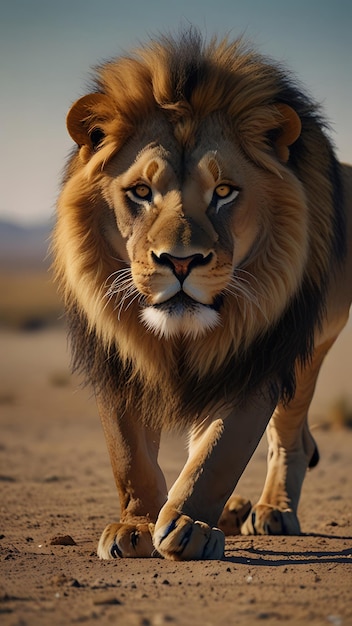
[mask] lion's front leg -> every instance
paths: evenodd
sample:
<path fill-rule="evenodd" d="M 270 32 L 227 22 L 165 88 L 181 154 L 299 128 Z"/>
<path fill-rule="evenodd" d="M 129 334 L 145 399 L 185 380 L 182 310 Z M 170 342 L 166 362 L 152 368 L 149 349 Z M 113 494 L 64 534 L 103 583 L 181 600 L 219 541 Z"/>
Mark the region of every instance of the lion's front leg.
<path fill-rule="evenodd" d="M 209 559 L 221 559 L 224 553 L 224 534 L 216 526 L 224 505 L 236 484 L 254 451 L 265 429 L 274 408 L 271 402 L 260 394 L 254 398 L 245 406 L 222 417 L 208 418 L 196 429 L 192 432 L 188 460 L 179 477 L 170 491 L 167 502 L 161 510 L 156 523 L 153 540 L 156 551 L 166 558 L 176 560 Z"/>
<path fill-rule="evenodd" d="M 121 513 L 119 522 L 110 524 L 106 527 L 101 536 L 98 546 L 98 557 L 105 559 L 120 557 L 151 557 L 155 551 L 152 540 L 153 527 L 159 512 L 166 500 L 167 491 L 165 480 L 157 461 L 160 441 L 160 432 L 143 426 L 135 417 L 126 413 L 120 417 L 113 411 L 105 408 L 103 404 L 98 402 L 102 422 L 115 480 L 119 494 Z"/>

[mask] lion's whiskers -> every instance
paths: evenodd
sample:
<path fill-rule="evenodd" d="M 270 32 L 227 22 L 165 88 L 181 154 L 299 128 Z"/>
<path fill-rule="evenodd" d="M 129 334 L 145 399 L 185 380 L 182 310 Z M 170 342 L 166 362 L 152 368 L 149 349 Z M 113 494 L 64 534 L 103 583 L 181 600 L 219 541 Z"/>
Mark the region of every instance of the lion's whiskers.
<path fill-rule="evenodd" d="M 132 277 L 131 268 L 127 266 L 127 268 L 120 269 L 110 274 L 105 282 L 104 287 L 107 288 L 102 297 L 106 302 L 103 309 L 105 309 L 111 301 L 113 297 L 115 297 L 115 301 L 113 309 L 117 314 L 118 319 L 120 320 L 121 314 L 124 309 L 127 310 L 131 306 L 134 301 L 142 298 L 142 296 L 136 288 Z"/>
<path fill-rule="evenodd" d="M 246 270 L 239 268 L 231 278 L 227 286 L 223 291 L 232 295 L 236 298 L 240 298 L 245 302 L 252 304 L 258 309 L 267 321 L 267 317 L 261 305 L 261 300 L 266 299 L 260 288 L 256 292 L 253 287 L 253 282 L 259 287 L 259 281 L 255 276 Z M 246 274 L 248 278 L 241 275 L 242 274 Z"/>

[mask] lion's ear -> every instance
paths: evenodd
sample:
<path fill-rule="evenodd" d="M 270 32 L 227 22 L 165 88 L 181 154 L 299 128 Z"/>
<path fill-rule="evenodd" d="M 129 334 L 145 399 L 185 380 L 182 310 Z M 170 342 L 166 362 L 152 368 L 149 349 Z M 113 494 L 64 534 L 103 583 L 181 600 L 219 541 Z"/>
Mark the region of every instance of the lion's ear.
<path fill-rule="evenodd" d="M 79 147 L 86 146 L 93 150 L 97 148 L 104 137 L 104 133 L 101 127 L 102 122 L 106 119 L 108 110 L 112 108 L 108 96 L 98 93 L 92 93 L 81 98 L 74 103 L 67 114 L 66 123 L 68 131 L 73 140 L 77 143 Z"/>
<path fill-rule="evenodd" d="M 288 147 L 296 141 L 300 135 L 302 126 L 301 121 L 297 113 L 288 105 L 281 103 L 275 105 L 281 117 L 279 128 L 279 132 L 276 136 L 274 142 L 275 148 L 278 156 L 283 162 L 287 162 L 289 158 L 289 151 Z"/>

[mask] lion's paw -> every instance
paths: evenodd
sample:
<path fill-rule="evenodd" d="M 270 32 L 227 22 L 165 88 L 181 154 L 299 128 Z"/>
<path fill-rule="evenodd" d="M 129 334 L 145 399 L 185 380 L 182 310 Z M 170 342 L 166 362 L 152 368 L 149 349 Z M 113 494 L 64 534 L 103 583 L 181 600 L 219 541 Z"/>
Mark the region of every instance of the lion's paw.
<path fill-rule="evenodd" d="M 285 509 L 281 510 L 270 505 L 262 504 L 257 504 L 252 510 L 241 528 L 241 533 L 244 535 L 300 535 L 300 525 L 296 514 L 290 509 Z"/>
<path fill-rule="evenodd" d="M 187 516 L 174 511 L 174 513 L 166 523 L 162 520 L 156 524 L 153 540 L 155 548 L 160 555 L 171 560 L 183 560 L 222 559 L 224 555 L 225 538 L 223 532 L 217 528 L 212 528 L 206 523 L 199 521 L 195 521 Z"/>
<path fill-rule="evenodd" d="M 100 538 L 97 551 L 99 558 L 103 559 L 140 557 L 150 557 L 155 555 L 155 551 L 152 540 L 153 525 L 146 523 L 129 524 L 123 523 L 114 523 L 108 525 L 103 532 Z"/>
<path fill-rule="evenodd" d="M 223 531 L 226 536 L 239 535 L 241 532 L 241 528 L 244 522 L 247 518 L 251 510 L 251 502 L 248 500 L 239 496 L 231 496 L 227 502 L 219 519 L 218 523 L 218 527 Z"/>

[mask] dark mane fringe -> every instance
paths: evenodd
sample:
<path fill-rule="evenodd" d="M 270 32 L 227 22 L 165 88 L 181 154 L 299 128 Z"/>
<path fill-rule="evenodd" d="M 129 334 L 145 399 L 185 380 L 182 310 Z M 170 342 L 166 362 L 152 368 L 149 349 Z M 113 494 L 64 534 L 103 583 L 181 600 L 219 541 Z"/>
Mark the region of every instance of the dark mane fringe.
<path fill-rule="evenodd" d="M 329 176 L 333 189 L 333 199 L 334 213 L 333 226 L 332 253 L 333 260 L 341 266 L 345 259 L 347 254 L 346 219 L 344 208 L 344 197 L 342 181 L 341 165 L 333 155 L 331 157 L 329 172 Z"/>
<path fill-rule="evenodd" d="M 184 406 L 181 406 L 174 388 L 169 389 L 155 381 L 155 385 L 147 387 L 140 379 L 138 375 L 134 375 L 132 362 L 127 367 L 120 359 L 118 349 L 112 346 L 108 352 L 103 344 L 94 331 L 90 331 L 84 315 L 80 313 L 75 305 L 70 305 L 67 310 L 66 315 L 72 359 L 71 363 L 72 371 L 83 375 L 83 385 L 91 385 L 96 396 L 108 410 L 117 411 L 120 417 L 131 410 L 138 413 L 142 421 L 151 426 L 160 428 L 165 427 L 180 429 L 193 421 L 195 416 L 186 415 Z M 166 426 L 165 424 L 164 415 L 166 404 L 171 417 Z"/>

